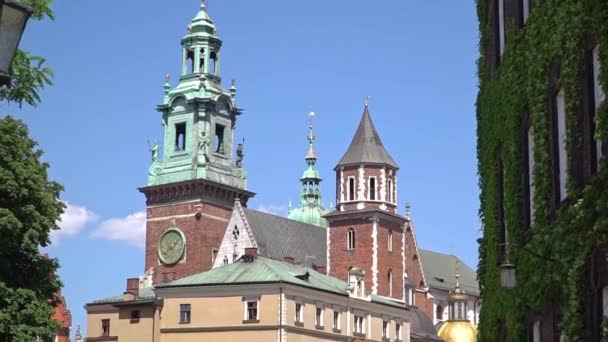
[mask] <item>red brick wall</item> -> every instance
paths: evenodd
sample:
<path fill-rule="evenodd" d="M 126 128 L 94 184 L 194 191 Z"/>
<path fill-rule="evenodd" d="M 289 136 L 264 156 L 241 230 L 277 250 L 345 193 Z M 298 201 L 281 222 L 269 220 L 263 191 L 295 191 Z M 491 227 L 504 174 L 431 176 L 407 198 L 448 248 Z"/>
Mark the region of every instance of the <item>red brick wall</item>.
<path fill-rule="evenodd" d="M 371 293 L 373 284 L 373 275 L 372 271 L 373 261 L 373 241 L 372 237 L 373 225 L 369 218 L 361 218 L 347 220 L 333 221 L 330 225 L 330 275 L 348 282 L 348 268 L 355 266 L 362 268 L 365 272 L 365 281 L 366 293 Z M 399 224 L 381 220 L 377 223 L 378 241 L 378 295 L 389 296 L 388 269 L 392 269 L 393 279 L 393 297 L 399 299 L 403 298 L 403 272 L 401 252 L 402 240 L 402 233 Z M 352 251 L 347 249 L 347 231 L 351 226 L 355 231 L 355 247 Z M 393 233 L 393 252 L 387 252 L 388 233 L 390 229 Z"/>
<path fill-rule="evenodd" d="M 161 283 L 172 279 L 176 279 L 209 270 L 212 266 L 212 252 L 214 248 L 218 248 L 223 237 L 232 209 L 200 201 L 195 202 L 179 203 L 155 206 L 147 208 L 146 246 L 145 269 L 154 268 L 154 283 Z M 176 226 L 183 232 L 186 238 L 186 249 L 181 261 L 174 265 L 164 265 L 160 262 L 157 252 L 159 238 L 171 225 L 172 218 L 174 218 Z M 199 209 L 202 215 L 198 221 L 195 216 Z"/>

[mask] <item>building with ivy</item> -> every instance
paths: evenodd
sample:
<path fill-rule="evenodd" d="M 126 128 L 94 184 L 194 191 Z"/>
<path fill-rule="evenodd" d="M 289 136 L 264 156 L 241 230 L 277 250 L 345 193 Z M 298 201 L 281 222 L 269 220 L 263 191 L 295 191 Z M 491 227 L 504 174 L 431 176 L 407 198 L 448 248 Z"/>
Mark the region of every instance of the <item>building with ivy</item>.
<path fill-rule="evenodd" d="M 608 103 L 604 100 L 608 83 L 608 1 L 598 0 L 477 0 L 477 8 L 480 28 L 479 91 L 477 102 L 479 183 L 481 190 L 480 216 L 483 224 L 483 236 L 480 240 L 478 274 L 483 305 L 480 314 L 479 341 L 604 341 L 608 303 L 608 168 L 605 156 L 608 137 Z"/>

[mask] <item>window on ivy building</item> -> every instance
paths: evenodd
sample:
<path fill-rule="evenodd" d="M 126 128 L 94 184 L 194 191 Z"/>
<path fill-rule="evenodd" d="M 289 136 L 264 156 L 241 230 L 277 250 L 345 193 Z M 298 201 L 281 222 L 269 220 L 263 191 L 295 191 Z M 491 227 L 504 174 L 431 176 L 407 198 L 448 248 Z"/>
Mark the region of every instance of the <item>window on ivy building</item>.
<path fill-rule="evenodd" d="M 554 166 L 555 170 L 557 187 L 556 188 L 558 196 L 558 203 L 566 199 L 567 195 L 567 188 L 568 160 L 568 156 L 566 143 L 567 135 L 566 108 L 566 95 L 564 90 L 560 89 L 557 93 L 554 99 L 554 134 L 556 153 L 554 154 L 557 160 Z"/>
<path fill-rule="evenodd" d="M 597 123 L 598 117 L 598 110 L 600 106 L 605 99 L 605 95 L 604 91 L 600 82 L 600 75 L 601 65 L 600 58 L 599 45 L 596 45 L 592 53 L 593 57 L 593 71 L 594 107 L 595 113 L 594 118 Z M 605 147 L 600 139 L 596 139 L 596 154 L 597 166 L 599 169 L 599 161 L 603 158 L 605 153 L 604 149 Z"/>
<path fill-rule="evenodd" d="M 504 52 L 506 43 L 505 19 L 505 0 L 496 0 L 497 25 L 497 29 L 498 41 L 497 39 L 498 47 L 498 56 L 502 56 Z"/>
<path fill-rule="evenodd" d="M 526 23 L 530 14 L 531 8 L 531 1 L 533 0 L 519 0 L 519 19 L 520 27 L 523 27 Z"/>
<path fill-rule="evenodd" d="M 524 128 L 523 149 L 524 159 L 525 198 L 525 216 L 526 222 L 524 229 L 526 233 L 533 223 L 535 211 L 534 208 L 535 185 L 534 174 L 535 163 L 534 154 L 535 144 L 533 128 L 528 115 L 524 115 L 524 120 L 523 124 Z M 528 239 L 527 233 L 524 238 Z"/>

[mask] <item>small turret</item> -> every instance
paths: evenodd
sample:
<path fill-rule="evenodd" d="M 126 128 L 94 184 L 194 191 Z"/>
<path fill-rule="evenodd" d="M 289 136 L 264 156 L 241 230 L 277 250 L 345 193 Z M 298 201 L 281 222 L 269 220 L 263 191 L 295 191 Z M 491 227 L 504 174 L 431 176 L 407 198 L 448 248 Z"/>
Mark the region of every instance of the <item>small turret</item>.
<path fill-rule="evenodd" d="M 312 119 L 315 114 L 312 110 L 309 114 L 309 133 L 307 137 L 309 143 L 306 155 L 305 160 L 308 165 L 301 178 L 302 187 L 300 195 L 300 206 L 289 211 L 288 218 L 302 222 L 320 226 L 327 227 L 327 221 L 322 216 L 329 212 L 321 205 L 321 195 L 320 184 L 322 180 L 319 173 L 315 167 L 317 156 L 314 147 L 315 138 L 313 131 Z"/>
<path fill-rule="evenodd" d="M 466 292 L 460 288 L 459 280 L 460 274 L 458 261 L 456 265 L 455 277 L 456 281 L 455 288 L 450 292 L 448 297 L 449 307 L 449 320 L 441 326 L 437 334 L 447 342 L 476 342 L 476 337 L 477 333 L 476 328 L 472 325 L 467 318 L 467 304 L 470 298 Z"/>

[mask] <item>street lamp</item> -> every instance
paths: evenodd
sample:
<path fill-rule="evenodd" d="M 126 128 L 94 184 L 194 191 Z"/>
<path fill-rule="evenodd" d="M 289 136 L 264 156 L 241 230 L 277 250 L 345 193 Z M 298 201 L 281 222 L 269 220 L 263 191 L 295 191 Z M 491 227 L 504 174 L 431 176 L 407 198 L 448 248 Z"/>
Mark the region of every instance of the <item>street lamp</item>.
<path fill-rule="evenodd" d="M 500 279 L 501 287 L 505 289 L 512 289 L 516 287 L 516 266 L 513 264 L 507 261 L 499 266 L 500 272 Z"/>
<path fill-rule="evenodd" d="M 27 22 L 32 10 L 17 0 L 0 0 L 0 86 L 7 85 L 10 83 L 11 66 L 19 43 Z"/>

